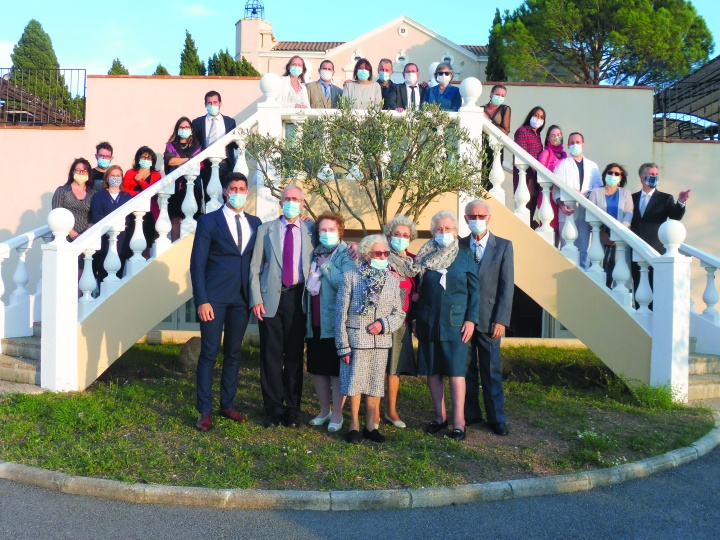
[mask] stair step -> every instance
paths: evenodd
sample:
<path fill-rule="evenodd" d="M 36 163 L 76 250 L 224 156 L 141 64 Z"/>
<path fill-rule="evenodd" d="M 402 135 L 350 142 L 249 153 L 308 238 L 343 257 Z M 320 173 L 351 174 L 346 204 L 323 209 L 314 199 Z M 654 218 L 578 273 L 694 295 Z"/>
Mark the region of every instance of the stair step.
<path fill-rule="evenodd" d="M 689 372 L 691 375 L 710 374 L 720 374 L 720 356 L 707 354 L 696 353 L 689 356 Z"/>
<path fill-rule="evenodd" d="M 40 338 L 41 336 L 41 331 L 42 323 L 40 322 L 36 322 L 34 323 L 33 324 L 33 336 L 36 337 Z"/>
<path fill-rule="evenodd" d="M 697 374 L 689 376 L 689 381 L 688 400 L 690 401 L 710 399 L 720 398 L 720 375 L 716 374 Z"/>
<path fill-rule="evenodd" d="M 23 337 L 21 338 L 8 338 L 2 339 L 2 353 L 6 355 L 21 358 L 31 359 L 39 361 L 41 357 L 41 346 L 39 337 Z"/>
<path fill-rule="evenodd" d="M 0 354 L 0 380 L 33 385 L 40 385 L 40 364 L 39 360 L 9 356 L 5 354 Z"/>

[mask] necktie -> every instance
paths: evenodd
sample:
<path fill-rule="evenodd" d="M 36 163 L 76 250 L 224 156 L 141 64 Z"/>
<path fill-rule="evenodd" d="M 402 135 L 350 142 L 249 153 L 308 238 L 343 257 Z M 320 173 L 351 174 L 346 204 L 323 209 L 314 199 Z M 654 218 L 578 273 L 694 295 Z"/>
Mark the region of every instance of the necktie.
<path fill-rule="evenodd" d="M 640 208 L 639 208 L 641 216 L 642 218 L 644 215 L 644 213 L 648 202 L 649 196 L 647 193 L 643 192 L 642 195 L 640 203 Z"/>
<path fill-rule="evenodd" d="M 288 224 L 286 228 L 283 250 L 282 284 L 286 287 L 291 287 L 294 283 L 294 236 L 293 234 L 294 224 Z"/>
<path fill-rule="evenodd" d="M 241 254 L 242 254 L 243 248 L 242 250 L 243 240 L 242 235 L 241 218 L 240 214 L 236 214 L 235 216 L 237 232 L 237 238 L 238 238 L 237 242 L 238 248 Z"/>
<path fill-rule="evenodd" d="M 207 139 L 207 146 L 211 145 L 215 142 L 216 136 L 217 131 L 216 126 L 217 117 L 212 117 L 211 120 L 210 128 Z"/>
<path fill-rule="evenodd" d="M 480 242 L 481 241 L 476 241 L 475 244 L 475 261 L 478 266 L 479 266 L 482 260 L 483 256 L 483 248 Z"/>
<path fill-rule="evenodd" d="M 411 94 L 410 105 L 415 105 L 416 97 L 416 86 L 411 86 Z"/>

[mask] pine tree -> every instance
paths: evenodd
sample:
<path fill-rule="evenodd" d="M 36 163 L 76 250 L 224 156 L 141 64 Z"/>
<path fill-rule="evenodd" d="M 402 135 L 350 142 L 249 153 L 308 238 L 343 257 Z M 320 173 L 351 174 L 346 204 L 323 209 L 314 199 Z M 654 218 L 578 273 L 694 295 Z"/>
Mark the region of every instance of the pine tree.
<path fill-rule="evenodd" d="M 112 65 L 109 71 L 108 70 L 108 75 L 129 75 L 129 71 L 125 67 L 118 58 L 113 60 Z"/>
<path fill-rule="evenodd" d="M 11 56 L 14 69 L 59 69 L 59 64 L 53 48 L 51 38 L 43 29 L 40 23 L 33 18 L 26 26 L 20 39 L 13 49 Z"/>
<path fill-rule="evenodd" d="M 158 64 L 155 71 L 152 75 L 154 76 L 169 75 L 169 73 L 165 67 L 161 64 Z"/>
<path fill-rule="evenodd" d="M 208 59 L 208 75 L 227 76 L 260 76 L 259 72 L 246 60 L 242 58 L 238 61 L 231 56 L 226 48 Z"/>
<path fill-rule="evenodd" d="M 506 80 L 505 68 L 501 50 L 502 44 L 500 34 L 502 23 L 499 9 L 496 8 L 495 15 L 489 35 L 488 44 L 488 62 L 486 66 L 486 80 L 494 82 L 501 82 Z"/>
<path fill-rule="evenodd" d="M 186 29 L 186 35 L 184 47 L 181 56 L 179 75 L 206 75 L 206 70 L 204 62 L 201 63 L 196 45 L 189 32 Z"/>

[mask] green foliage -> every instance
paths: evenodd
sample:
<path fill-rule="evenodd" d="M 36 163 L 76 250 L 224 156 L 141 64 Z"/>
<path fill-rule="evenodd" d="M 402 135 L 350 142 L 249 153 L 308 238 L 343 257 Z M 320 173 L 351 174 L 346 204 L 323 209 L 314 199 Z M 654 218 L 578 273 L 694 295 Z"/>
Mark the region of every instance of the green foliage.
<path fill-rule="evenodd" d="M 43 29 L 40 23 L 33 18 L 26 26 L 20 39 L 13 49 L 11 56 L 12 63 L 14 68 L 19 70 L 28 69 L 59 69 L 59 64 L 53 48 L 51 38 Z"/>
<path fill-rule="evenodd" d="M 507 11 L 498 34 L 502 44 L 501 49 L 507 75 L 514 80 L 543 79 L 587 84 L 647 85 L 668 83 L 683 77 L 695 67 L 706 62 L 715 44 L 704 20 L 688 0 L 526 0 L 523 4 L 511 14 Z"/>
<path fill-rule="evenodd" d="M 678 395 L 669 385 L 662 385 L 653 387 L 646 384 L 631 385 L 632 392 L 639 406 L 655 410 L 670 410 L 684 407 L 677 401 Z"/>
<path fill-rule="evenodd" d="M 184 48 L 181 54 L 179 75 L 206 75 L 206 70 L 205 63 L 200 60 L 197 48 L 193 39 L 188 31 L 186 29 L 186 34 Z"/>
<path fill-rule="evenodd" d="M 155 71 L 152 75 L 155 76 L 170 75 L 166 68 L 161 64 L 158 64 Z"/>
<path fill-rule="evenodd" d="M 129 75 L 129 71 L 125 67 L 118 58 L 113 60 L 110 70 L 108 71 L 108 75 Z"/>
<path fill-rule="evenodd" d="M 230 54 L 226 48 L 208 59 L 207 70 L 207 75 L 226 76 L 260 76 L 260 73 L 243 57 L 239 60 L 235 60 Z"/>
<path fill-rule="evenodd" d="M 376 106 L 367 109 L 364 115 L 358 115 L 346 100 L 342 100 L 337 114 L 319 116 L 295 124 L 295 134 L 279 140 L 271 136 L 248 134 L 247 151 L 257 163 L 266 185 L 276 197 L 285 185 L 299 180 L 308 193 L 317 197 L 331 210 L 352 215 L 368 233 L 362 215 L 374 214 L 381 226 L 398 213 L 405 214 L 417 223 L 430 203 L 446 193 L 466 192 L 470 197 L 482 197 L 486 190 L 481 178 L 483 150 L 479 140 L 472 139 L 451 117 L 436 106 L 427 106 L 419 110 L 407 110 L 403 118 L 397 118 Z"/>
<path fill-rule="evenodd" d="M 506 80 L 505 65 L 502 53 L 502 41 L 501 37 L 502 21 L 499 9 L 496 8 L 495 15 L 489 35 L 488 42 L 488 61 L 485 72 L 487 81 L 501 82 Z"/>

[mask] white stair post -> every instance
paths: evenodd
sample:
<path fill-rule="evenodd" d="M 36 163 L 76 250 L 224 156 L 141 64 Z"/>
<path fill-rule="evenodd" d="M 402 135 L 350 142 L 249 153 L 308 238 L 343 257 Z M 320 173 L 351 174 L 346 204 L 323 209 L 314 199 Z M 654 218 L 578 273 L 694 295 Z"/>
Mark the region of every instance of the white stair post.
<path fill-rule="evenodd" d="M 597 284 L 604 288 L 606 283 L 606 275 L 605 271 L 602 267 L 602 263 L 604 256 L 604 248 L 600 239 L 600 230 L 601 222 L 600 218 L 588 212 L 586 220 L 590 225 L 592 229 L 592 237 L 590 246 L 588 250 L 588 257 L 590 265 L 586 272 Z"/>
<path fill-rule="evenodd" d="M 654 296 L 653 300 L 652 341 L 650 373 L 650 382 L 652 386 L 669 385 L 674 393 L 677 401 L 686 402 L 688 398 L 688 386 L 689 366 L 688 362 L 689 342 L 690 292 L 690 265 L 691 259 L 680 254 L 678 250 L 686 234 L 685 228 L 679 221 L 668 220 L 660 227 L 658 235 L 667 252 L 653 261 L 654 276 L 653 281 Z"/>
<path fill-rule="evenodd" d="M 518 161 L 515 165 L 519 172 L 519 180 L 517 188 L 514 195 L 514 201 L 515 205 L 514 214 L 518 217 L 525 223 L 529 225 L 531 217 L 530 212 L 526 205 L 530 200 L 530 194 L 527 186 L 526 173 L 528 166 L 527 164 Z M 516 155 L 515 160 L 520 160 Z"/>
<path fill-rule="evenodd" d="M 41 346 L 41 387 L 53 391 L 70 391 L 79 389 L 78 338 L 78 252 L 65 238 L 74 225 L 74 217 L 68 209 L 56 208 L 48 214 L 48 223 L 54 235 L 54 241 L 41 246 L 43 261 L 42 302 L 43 324 Z"/>
<path fill-rule="evenodd" d="M 575 241 L 579 235 L 575 225 L 574 212 L 571 214 L 565 216 L 565 222 L 561 234 L 564 244 L 560 250 L 563 255 L 577 266 L 579 263 L 579 251 L 575 245 Z M 563 189 L 561 192 L 561 201 L 570 208 L 574 210 L 576 209 L 576 203 Z"/>

